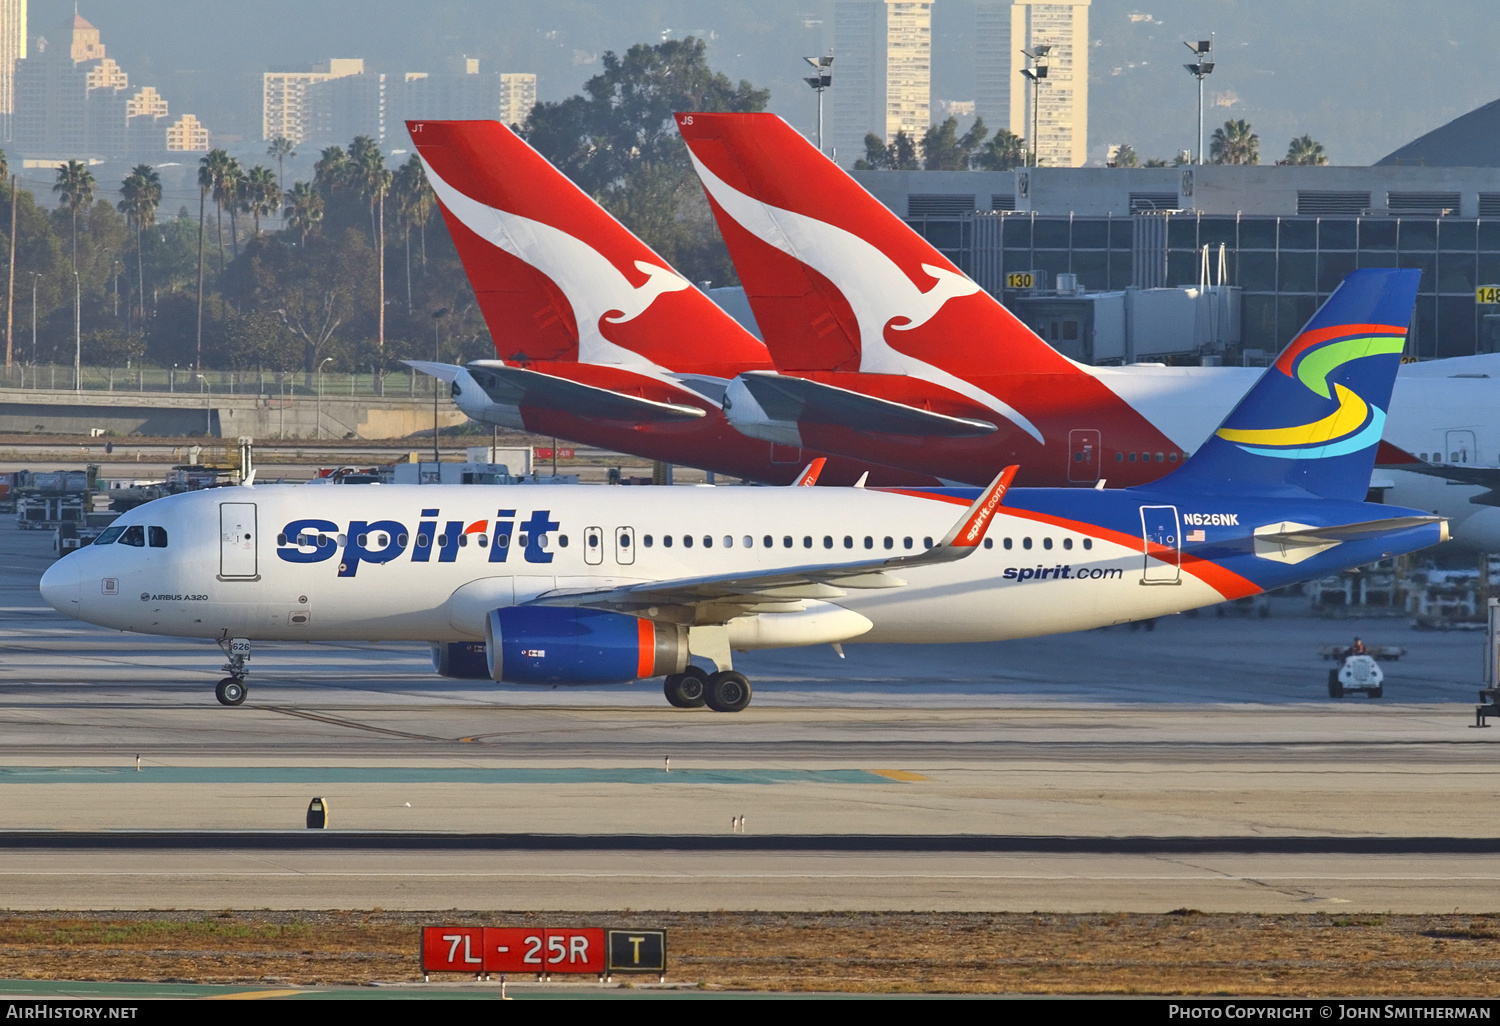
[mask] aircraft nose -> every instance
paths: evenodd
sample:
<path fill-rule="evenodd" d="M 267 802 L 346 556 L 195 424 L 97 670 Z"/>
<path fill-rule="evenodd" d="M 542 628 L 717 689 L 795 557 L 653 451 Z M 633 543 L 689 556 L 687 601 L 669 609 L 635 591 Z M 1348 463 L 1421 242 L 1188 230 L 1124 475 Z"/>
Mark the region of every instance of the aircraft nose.
<path fill-rule="evenodd" d="M 77 617 L 80 607 L 81 576 L 75 559 L 64 557 L 45 571 L 41 579 L 39 589 L 42 597 L 52 608 L 65 615 Z"/>

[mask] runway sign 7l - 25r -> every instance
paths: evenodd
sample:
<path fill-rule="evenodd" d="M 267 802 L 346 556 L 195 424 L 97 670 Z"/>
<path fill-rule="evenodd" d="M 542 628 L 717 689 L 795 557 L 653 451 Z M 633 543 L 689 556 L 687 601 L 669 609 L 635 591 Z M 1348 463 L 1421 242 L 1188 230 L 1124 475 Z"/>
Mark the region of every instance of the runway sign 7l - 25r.
<path fill-rule="evenodd" d="M 597 928 L 516 928 L 426 927 L 423 934 L 422 967 L 424 973 L 437 972 L 568 974 L 603 974 L 605 970 L 605 930 Z"/>

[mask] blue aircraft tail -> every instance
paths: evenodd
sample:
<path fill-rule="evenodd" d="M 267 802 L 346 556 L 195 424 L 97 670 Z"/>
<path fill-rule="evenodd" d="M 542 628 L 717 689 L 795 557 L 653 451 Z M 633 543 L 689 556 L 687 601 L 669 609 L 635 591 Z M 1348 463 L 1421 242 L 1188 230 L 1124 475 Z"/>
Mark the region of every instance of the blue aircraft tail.
<path fill-rule="evenodd" d="M 1365 498 L 1415 302 L 1420 276 L 1417 270 L 1367 269 L 1351 273 L 1191 459 L 1162 483 L 1205 491 L 1276 492 L 1300 490 L 1323 498 L 1357 500 Z"/>

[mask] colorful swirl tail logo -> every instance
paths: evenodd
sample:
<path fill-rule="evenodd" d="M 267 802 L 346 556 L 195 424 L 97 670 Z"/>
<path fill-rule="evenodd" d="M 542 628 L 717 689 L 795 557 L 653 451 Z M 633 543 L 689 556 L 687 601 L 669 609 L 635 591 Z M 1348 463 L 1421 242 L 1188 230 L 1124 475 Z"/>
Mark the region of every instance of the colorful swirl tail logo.
<path fill-rule="evenodd" d="M 1258 429 L 1220 428 L 1215 434 L 1252 454 L 1284 459 L 1328 458 L 1357 452 L 1379 442 L 1387 414 L 1342 384 L 1329 382 L 1332 375 L 1346 364 L 1371 356 L 1400 354 L 1405 346 L 1406 329 L 1394 326 L 1361 324 L 1318 329 L 1304 333 L 1276 360 L 1275 368 L 1288 378 L 1294 378 L 1319 397 L 1338 401 L 1336 410 L 1310 423 L 1289 427 Z"/>

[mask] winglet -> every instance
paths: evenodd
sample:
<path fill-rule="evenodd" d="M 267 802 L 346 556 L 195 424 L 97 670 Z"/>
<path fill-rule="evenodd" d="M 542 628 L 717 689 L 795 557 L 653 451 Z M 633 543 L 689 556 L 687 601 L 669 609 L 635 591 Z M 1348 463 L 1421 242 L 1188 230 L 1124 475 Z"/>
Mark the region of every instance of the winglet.
<path fill-rule="evenodd" d="M 964 550 L 972 549 L 980 545 L 993 519 L 995 510 L 1001 505 L 1006 494 L 1019 469 L 1017 465 L 1011 465 L 1003 470 L 977 498 L 968 510 L 937 547 Z"/>
<path fill-rule="evenodd" d="M 818 457 L 811 462 L 801 473 L 791 486 L 796 487 L 811 487 L 815 485 L 826 463 L 826 458 Z"/>

